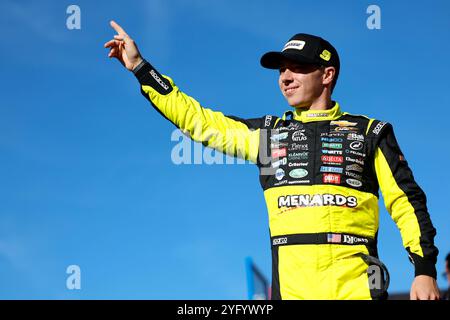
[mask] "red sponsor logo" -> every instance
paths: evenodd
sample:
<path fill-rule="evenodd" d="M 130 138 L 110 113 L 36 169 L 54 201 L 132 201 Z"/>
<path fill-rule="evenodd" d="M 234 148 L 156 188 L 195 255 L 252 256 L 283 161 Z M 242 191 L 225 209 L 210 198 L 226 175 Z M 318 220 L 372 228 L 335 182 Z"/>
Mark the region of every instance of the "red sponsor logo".
<path fill-rule="evenodd" d="M 322 162 L 327 163 L 343 163 L 343 157 L 341 156 L 336 156 L 322 155 L 321 158 Z"/>
<path fill-rule="evenodd" d="M 281 148 L 279 149 L 273 149 L 271 154 L 272 156 L 272 158 L 278 158 L 285 157 L 287 153 L 287 148 Z"/>
<path fill-rule="evenodd" d="M 341 176 L 337 174 L 324 174 L 323 177 L 323 183 L 329 183 L 336 184 L 340 184 L 341 180 Z"/>

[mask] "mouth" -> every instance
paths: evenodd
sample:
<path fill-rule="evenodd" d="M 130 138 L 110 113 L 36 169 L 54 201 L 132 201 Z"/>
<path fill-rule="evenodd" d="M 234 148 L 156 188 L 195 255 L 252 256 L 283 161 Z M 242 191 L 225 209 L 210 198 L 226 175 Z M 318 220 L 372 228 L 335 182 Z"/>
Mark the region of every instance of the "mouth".
<path fill-rule="evenodd" d="M 286 88 L 285 87 L 284 92 L 286 96 L 292 96 L 299 87 L 300 86 L 296 86 L 292 87 Z"/>

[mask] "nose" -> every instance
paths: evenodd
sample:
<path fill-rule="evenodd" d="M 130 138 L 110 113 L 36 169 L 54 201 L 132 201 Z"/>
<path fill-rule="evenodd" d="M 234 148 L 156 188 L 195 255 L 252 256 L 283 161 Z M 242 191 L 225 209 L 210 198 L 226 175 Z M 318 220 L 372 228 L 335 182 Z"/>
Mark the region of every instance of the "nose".
<path fill-rule="evenodd" d="M 281 69 L 280 70 L 280 80 L 283 84 L 287 84 L 293 81 L 293 75 L 292 71 L 288 68 L 283 68 Z"/>

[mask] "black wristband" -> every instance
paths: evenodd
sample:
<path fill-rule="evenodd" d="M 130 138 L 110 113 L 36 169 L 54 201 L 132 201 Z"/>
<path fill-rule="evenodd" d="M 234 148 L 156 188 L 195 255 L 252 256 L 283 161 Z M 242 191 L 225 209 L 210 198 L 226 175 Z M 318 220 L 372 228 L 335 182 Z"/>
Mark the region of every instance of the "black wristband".
<path fill-rule="evenodd" d="M 132 70 L 132 71 L 135 75 L 147 62 L 144 58 L 141 63 Z"/>
<path fill-rule="evenodd" d="M 411 262 L 414 264 L 415 270 L 415 276 L 424 275 L 426 275 L 432 277 L 436 279 L 437 278 L 437 274 L 436 267 L 435 268 L 436 261 L 434 260 L 421 257 L 413 253 L 409 253 L 409 257 Z"/>
<path fill-rule="evenodd" d="M 136 77 L 141 85 L 145 85 L 150 86 L 154 89 L 159 93 L 163 95 L 169 94 L 173 89 L 173 88 L 169 81 L 160 74 L 151 64 L 144 60 L 137 66 L 133 70 L 133 72 Z"/>

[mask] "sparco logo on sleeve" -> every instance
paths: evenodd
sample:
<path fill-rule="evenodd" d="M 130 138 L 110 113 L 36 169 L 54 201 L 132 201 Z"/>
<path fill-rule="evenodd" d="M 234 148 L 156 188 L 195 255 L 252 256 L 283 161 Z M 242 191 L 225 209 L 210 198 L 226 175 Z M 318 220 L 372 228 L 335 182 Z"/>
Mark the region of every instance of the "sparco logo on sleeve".
<path fill-rule="evenodd" d="M 385 122 L 379 122 L 373 130 L 373 133 L 377 135 L 379 134 L 381 130 L 387 123 Z"/>
<path fill-rule="evenodd" d="M 158 83 L 162 87 L 166 90 L 170 89 L 168 88 L 170 87 L 161 80 L 161 79 L 153 69 L 150 72 L 150 74 Z"/>

